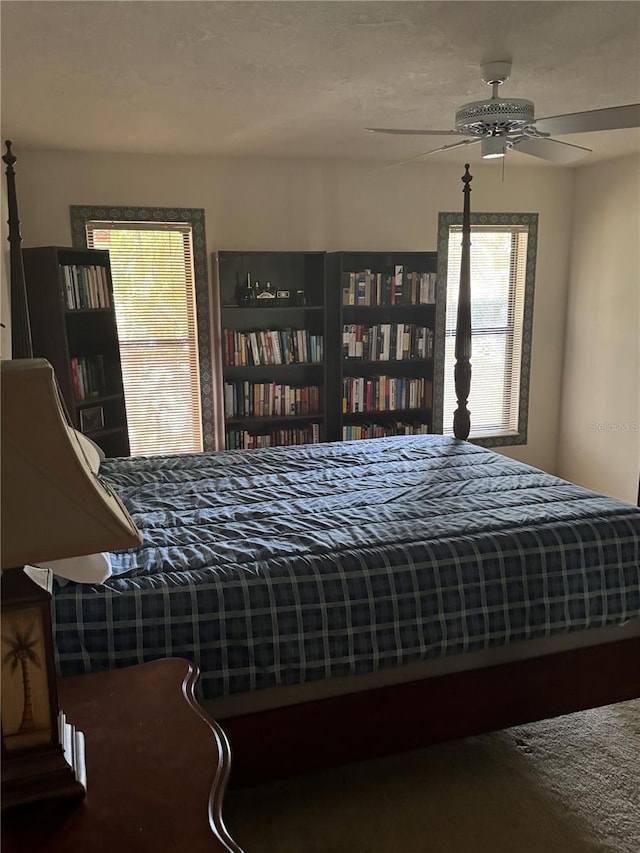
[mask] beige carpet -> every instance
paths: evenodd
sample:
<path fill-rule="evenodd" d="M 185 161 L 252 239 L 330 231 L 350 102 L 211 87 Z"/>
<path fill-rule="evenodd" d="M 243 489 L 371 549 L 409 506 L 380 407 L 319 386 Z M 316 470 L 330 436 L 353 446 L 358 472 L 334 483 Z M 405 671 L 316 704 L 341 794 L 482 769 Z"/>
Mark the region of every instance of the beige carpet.
<path fill-rule="evenodd" d="M 640 699 L 405 754 L 255 788 L 228 792 L 224 812 L 228 828 L 247 853 L 513 853 L 640 853 Z"/>

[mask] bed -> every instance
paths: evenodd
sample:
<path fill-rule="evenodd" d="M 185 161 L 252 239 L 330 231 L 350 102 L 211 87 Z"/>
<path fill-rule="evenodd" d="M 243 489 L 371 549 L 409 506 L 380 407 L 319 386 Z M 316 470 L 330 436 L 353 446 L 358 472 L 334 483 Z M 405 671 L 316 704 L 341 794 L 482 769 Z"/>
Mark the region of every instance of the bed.
<path fill-rule="evenodd" d="M 545 641 L 578 660 L 585 637 L 615 639 L 621 659 L 638 648 L 640 511 L 464 441 L 432 435 L 193 455 L 105 460 L 101 472 L 122 498 L 145 539 L 141 550 L 111 555 L 113 576 L 101 585 L 66 584 L 54 595 L 54 633 L 60 672 L 64 675 L 133 664 L 166 656 L 184 656 L 199 665 L 201 697 L 228 733 L 234 753 L 234 772 L 256 778 L 243 726 L 263 744 L 271 739 L 282 763 L 278 715 L 313 711 L 316 723 L 287 724 L 287 749 L 293 729 L 301 740 L 290 756 L 301 758 L 306 738 L 328 737 L 326 715 L 332 703 L 359 702 L 363 707 L 349 722 L 358 729 L 388 691 L 400 720 L 385 712 L 383 721 L 390 747 L 397 748 L 399 735 L 393 727 L 421 709 L 420 701 L 398 698 L 398 679 L 440 671 L 457 681 L 475 671 L 454 674 L 448 662 L 494 662 L 502 651 L 513 670 L 513 656 L 546 650 Z M 581 702 L 578 685 L 555 684 L 550 670 L 522 710 L 537 716 L 536 705 L 548 691 L 553 701 Z M 596 692 L 600 678 L 617 690 L 608 661 L 604 670 L 589 674 L 588 688 Z M 512 703 L 519 689 L 513 677 L 490 688 L 494 696 L 508 688 Z M 464 710 L 472 720 L 486 698 L 473 694 Z M 350 726 L 339 713 L 332 742 Z M 638 667 L 629 670 L 629 693 L 638 689 Z M 393 684 L 382 688 L 365 680 L 377 677 Z M 350 692 L 334 696 L 336 684 Z"/>
<path fill-rule="evenodd" d="M 119 493 L 144 536 L 140 550 L 111 555 L 113 576 L 101 585 L 67 583 L 56 588 L 52 606 L 58 670 L 63 675 L 129 665 L 166 656 L 186 657 L 200 667 L 200 698 L 222 724 L 233 748 L 232 784 L 247 784 L 640 696 L 640 509 L 582 488 L 469 443 L 468 391 L 470 386 L 469 171 L 463 176 L 465 221 L 457 342 L 455 436 L 408 436 L 285 448 L 104 460 L 100 473 Z"/>

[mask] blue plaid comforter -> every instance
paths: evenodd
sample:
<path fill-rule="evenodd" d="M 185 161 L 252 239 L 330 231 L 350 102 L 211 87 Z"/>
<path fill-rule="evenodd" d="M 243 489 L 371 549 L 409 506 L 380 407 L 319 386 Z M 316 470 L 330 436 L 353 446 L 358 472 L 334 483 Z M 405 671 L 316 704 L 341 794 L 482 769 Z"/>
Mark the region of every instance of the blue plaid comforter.
<path fill-rule="evenodd" d="M 541 636 L 622 622 L 640 613 L 640 511 L 474 445 L 440 436 L 410 436 L 285 448 L 109 460 L 100 469 L 125 502 L 145 540 L 139 550 L 112 554 L 113 576 L 103 585 L 68 584 L 55 590 L 53 606 L 58 669 L 64 675 L 134 664 L 166 656 L 186 657 L 200 666 L 202 698 L 371 671 L 424 659 L 476 650 Z"/>

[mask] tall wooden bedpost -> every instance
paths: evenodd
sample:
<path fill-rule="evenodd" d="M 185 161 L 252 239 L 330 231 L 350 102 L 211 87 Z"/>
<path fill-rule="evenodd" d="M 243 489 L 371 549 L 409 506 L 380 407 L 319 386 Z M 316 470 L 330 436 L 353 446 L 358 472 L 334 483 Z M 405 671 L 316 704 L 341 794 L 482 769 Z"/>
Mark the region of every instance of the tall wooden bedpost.
<path fill-rule="evenodd" d="M 10 246 L 10 268 L 12 355 L 13 359 L 24 358 L 32 358 L 33 354 L 22 253 L 20 228 L 15 181 L 15 174 L 13 166 L 17 159 L 11 151 L 12 142 L 8 139 L 5 143 L 7 150 L 2 159 L 7 166 L 6 170 L 9 232 L 8 239 Z"/>
<path fill-rule="evenodd" d="M 469 172 L 469 164 L 465 164 L 465 173 L 462 178 L 464 199 L 461 260 L 459 291 L 455 343 L 455 359 L 454 378 L 456 398 L 458 405 L 454 413 L 453 424 L 455 438 L 466 440 L 470 432 L 470 413 L 467 406 L 471 380 L 471 304 L 470 281 L 470 197 L 472 177 Z"/>

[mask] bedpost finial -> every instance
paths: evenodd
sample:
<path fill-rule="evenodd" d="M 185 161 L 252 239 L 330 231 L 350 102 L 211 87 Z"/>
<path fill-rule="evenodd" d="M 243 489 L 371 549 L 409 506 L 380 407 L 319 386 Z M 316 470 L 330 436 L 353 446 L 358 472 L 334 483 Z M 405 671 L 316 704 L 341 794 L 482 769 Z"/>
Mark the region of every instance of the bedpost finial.
<path fill-rule="evenodd" d="M 17 160 L 17 159 L 11 150 L 12 142 L 11 140 L 6 140 L 5 144 L 7 151 L 2 157 L 2 159 L 8 166 L 12 166 Z"/>
<path fill-rule="evenodd" d="M 470 189 L 469 185 L 473 178 L 469 171 L 469 165 L 467 162 L 465 165 L 465 173 L 461 179 L 464 185 L 464 189 Z"/>

